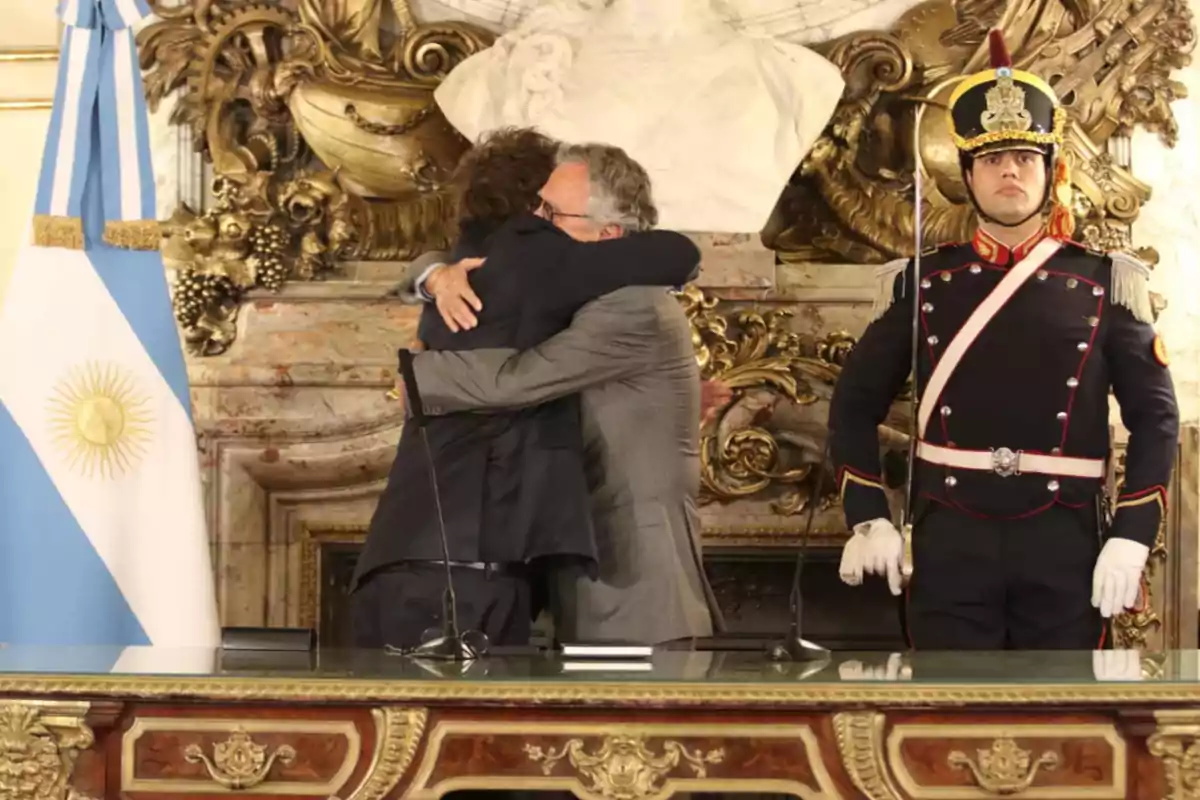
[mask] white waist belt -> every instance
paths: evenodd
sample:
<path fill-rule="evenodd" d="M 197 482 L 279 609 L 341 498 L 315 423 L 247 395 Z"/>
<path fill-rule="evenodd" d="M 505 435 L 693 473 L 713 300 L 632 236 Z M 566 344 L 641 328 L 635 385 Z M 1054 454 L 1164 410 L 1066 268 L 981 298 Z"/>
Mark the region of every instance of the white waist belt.
<path fill-rule="evenodd" d="M 1025 473 L 1032 473 L 1067 477 L 1090 478 L 1101 478 L 1105 471 L 1104 460 L 1026 453 L 1003 448 L 989 451 L 967 450 L 943 447 L 922 441 L 917 445 L 917 457 L 927 462 L 944 466 L 962 469 L 993 472 L 1004 477 Z"/>

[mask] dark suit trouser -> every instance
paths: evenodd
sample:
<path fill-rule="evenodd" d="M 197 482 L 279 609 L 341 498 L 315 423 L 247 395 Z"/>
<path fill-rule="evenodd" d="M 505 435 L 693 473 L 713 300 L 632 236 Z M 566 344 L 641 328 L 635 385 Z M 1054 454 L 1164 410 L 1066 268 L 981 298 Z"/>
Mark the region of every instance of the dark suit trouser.
<path fill-rule="evenodd" d="M 1057 506 L 1024 519 L 1002 520 L 979 518 L 936 503 L 916 525 L 913 540 L 913 574 L 908 590 L 906 613 L 909 644 L 917 650 L 1092 650 L 1102 647 L 1104 622 L 1091 603 L 1093 571 L 1100 547 L 1094 512 Z"/>
<path fill-rule="evenodd" d="M 388 645 L 399 648 L 412 648 L 427 640 L 426 632 L 432 630 L 440 634 L 443 622 L 443 594 L 447 583 L 442 565 L 426 563 L 399 564 L 370 574 L 352 596 L 355 647 L 378 648 Z M 531 591 L 527 577 L 452 566 L 459 628 L 461 632 L 482 631 L 492 645 L 527 645 L 531 634 Z"/>

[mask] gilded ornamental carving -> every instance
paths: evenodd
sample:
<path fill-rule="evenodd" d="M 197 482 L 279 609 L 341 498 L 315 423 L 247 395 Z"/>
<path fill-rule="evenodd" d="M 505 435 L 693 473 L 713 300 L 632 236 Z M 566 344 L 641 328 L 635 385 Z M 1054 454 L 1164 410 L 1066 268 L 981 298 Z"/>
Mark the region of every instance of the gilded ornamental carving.
<path fill-rule="evenodd" d="M 417 708 L 384 707 L 372 711 L 376 732 L 376 740 L 371 763 L 366 776 L 358 788 L 348 796 L 346 800 L 381 800 L 391 792 L 407 772 L 420 745 L 425 731 L 428 714 L 427 709 Z"/>
<path fill-rule="evenodd" d="M 1030 787 L 1040 770 L 1051 771 L 1057 768 L 1060 762 L 1058 754 L 1051 750 L 1044 751 L 1034 759 L 1031 752 L 1022 748 L 1011 738 L 1001 737 L 993 740 L 990 747 L 976 749 L 974 755 L 961 751 L 952 751 L 947 758 L 947 764 L 952 767 L 969 771 L 976 785 L 986 793 L 996 795 L 1016 795 Z"/>
<path fill-rule="evenodd" d="M 401 260 L 446 242 L 448 210 L 443 184 L 466 144 L 437 111 L 431 91 L 460 60 L 491 44 L 491 34 L 463 23 L 421 23 L 406 0 L 348 0 L 344 3 L 206 0 L 185 7 L 155 8 L 161 19 L 139 36 L 149 102 L 155 107 L 180 88 L 173 120 L 190 127 L 214 171 L 214 204 L 202 213 L 183 207 L 167 227 L 164 251 L 177 272 L 176 311 L 192 353 L 212 356 L 230 347 L 239 300 L 251 288 L 277 289 L 284 281 L 320 278 L 343 260 Z M 847 89 L 827 129 L 795 173 L 762 237 L 787 262 L 821 261 L 875 263 L 910 252 L 913 244 L 912 127 L 921 125 L 921 161 L 926 171 L 926 241 L 963 239 L 974 223 L 945 124 L 944 103 L 956 77 L 979 68 L 986 57 L 986 30 L 1003 27 L 1018 66 L 1050 77 L 1070 116 L 1066 153 L 1073 172 L 1080 236 L 1095 247 L 1129 247 L 1128 229 L 1151 192 L 1109 146 L 1140 125 L 1174 146 L 1178 130 L 1169 104 L 1185 92 L 1170 74 L 1188 62 L 1195 41 L 1186 0 L 1107 3 L 1054 0 L 927 0 L 907 11 L 889 31 L 861 31 L 816 46 L 847 75 Z M 746 442 L 760 464 L 771 456 L 758 443 Z"/>
<path fill-rule="evenodd" d="M 789 327 L 792 311 L 780 307 L 765 312 L 732 310 L 698 288 L 689 286 L 679 295 L 692 327 L 692 336 L 702 377 L 718 379 L 734 390 L 734 400 L 701 435 L 702 502 L 725 501 L 759 495 L 774 488 L 771 509 L 780 515 L 790 515 L 806 509 L 816 486 L 825 433 L 823 407 L 809 417 L 774 413 L 780 406 L 813 407 L 829 398 L 841 366 L 856 341 L 847 332 L 836 332 L 819 338 L 802 336 Z M 834 502 L 834 481 L 827 474 L 818 503 L 826 509 Z"/>
<path fill-rule="evenodd" d="M 295 749 L 288 745 L 270 748 L 255 742 L 244 729 L 238 728 L 233 731 L 227 739 L 213 745 L 211 758 L 198 744 L 190 744 L 185 748 L 184 755 L 186 762 L 203 764 L 212 780 L 226 789 L 235 790 L 251 789 L 263 783 L 276 761 L 287 766 L 296 758 Z"/>
<path fill-rule="evenodd" d="M 571 738 L 562 747 L 545 749 L 526 744 L 525 751 L 531 761 L 540 763 L 544 774 L 550 775 L 563 758 L 584 779 L 587 790 L 595 795 L 613 800 L 638 800 L 659 794 L 662 790 L 661 781 L 682 762 L 686 764 L 696 778 L 704 778 L 707 773 L 707 765 L 721 763 L 725 753 L 719 748 L 705 752 L 687 747 L 675 740 L 664 740 L 657 755 L 647 744 L 644 737 L 624 734 L 604 736 L 599 746 L 589 750 L 581 739 Z"/>
<path fill-rule="evenodd" d="M 149 104 L 154 109 L 174 90 L 182 90 L 171 121 L 188 126 L 215 173 L 212 206 L 202 213 L 181 207 L 165 228 L 164 256 L 176 272 L 175 309 L 190 351 L 198 356 L 221 353 L 232 343 L 239 300 L 250 288 L 278 289 L 284 281 L 318 279 L 342 260 L 400 260 L 447 243 L 448 206 L 444 183 L 467 144 L 446 122 L 433 103 L 432 90 L 457 62 L 490 43 L 490 35 L 463 23 L 422 24 L 414 18 L 405 0 L 352 0 L 342 3 L 259 1 L 207 0 L 179 7 L 154 7 L 161 20 L 141 31 L 139 41 Z"/>
<path fill-rule="evenodd" d="M 1165 789 L 1164 800 L 1195 800 L 1200 797 L 1200 713 L 1193 711 L 1156 711 L 1157 731 L 1147 739 L 1147 750 L 1162 762 Z"/>
<path fill-rule="evenodd" d="M 85 721 L 89 708 L 89 702 L 9 701 L 0 706 L 0 800 L 66 800 L 80 796 L 72 789 L 71 778 L 79 754 L 94 744 L 94 733 Z"/>
<path fill-rule="evenodd" d="M 899 800 L 903 795 L 888 771 L 884 740 L 885 714 L 872 710 L 838 712 L 833 717 L 835 739 L 842 763 L 856 789 L 871 800 Z"/>

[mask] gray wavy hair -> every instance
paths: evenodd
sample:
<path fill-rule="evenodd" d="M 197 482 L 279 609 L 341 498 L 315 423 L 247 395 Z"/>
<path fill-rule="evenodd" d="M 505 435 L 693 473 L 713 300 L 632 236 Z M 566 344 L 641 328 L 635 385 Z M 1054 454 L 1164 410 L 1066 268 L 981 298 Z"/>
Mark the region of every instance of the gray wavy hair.
<path fill-rule="evenodd" d="M 658 213 L 652 197 L 650 178 L 646 170 L 620 147 L 598 143 L 560 144 L 557 155 L 557 164 L 576 163 L 587 166 L 590 188 L 588 216 L 599 225 L 616 224 L 628 231 L 643 231 L 651 229 L 658 223 Z"/>

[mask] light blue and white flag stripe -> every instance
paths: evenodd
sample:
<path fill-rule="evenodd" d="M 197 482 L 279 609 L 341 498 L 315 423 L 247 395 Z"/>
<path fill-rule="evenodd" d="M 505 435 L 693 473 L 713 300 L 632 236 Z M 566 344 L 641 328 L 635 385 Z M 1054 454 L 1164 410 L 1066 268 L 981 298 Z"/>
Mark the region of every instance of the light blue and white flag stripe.
<path fill-rule="evenodd" d="M 149 153 L 148 121 L 133 26 L 150 14 L 145 0 L 66 0 L 60 7 L 60 19 L 64 22 L 59 78 L 36 199 L 35 214 L 43 217 L 80 218 L 84 183 L 95 156 L 103 159 L 104 215 L 109 222 L 150 220 L 154 218 L 152 169 Z M 102 148 L 93 155 L 91 130 L 99 119 Z"/>
<path fill-rule="evenodd" d="M 99 50 L 91 28 L 68 28 L 41 183 L 61 205 L 44 208 L 81 219 L 86 250 L 26 245 L 18 255 L 8 284 L 0 293 L 0 642 L 27 644 L 215 646 L 219 639 L 214 587 L 186 374 L 160 253 L 119 249 L 103 243 L 106 222 L 153 219 L 154 185 L 136 49 L 129 24 L 145 5 L 133 0 L 71 0 L 62 6 L 63 19 L 82 23 L 101 21 Z"/>

